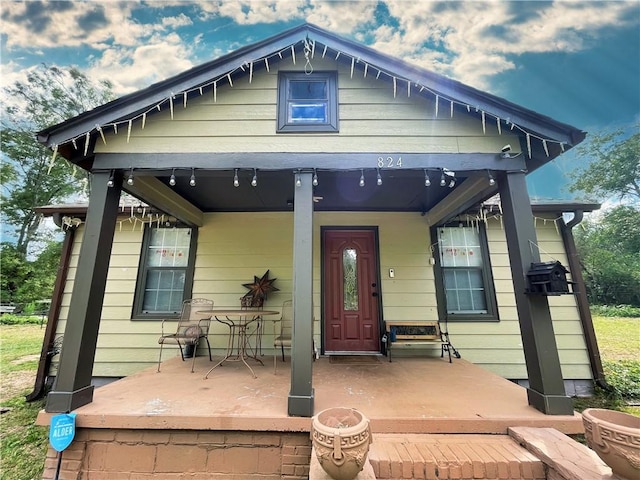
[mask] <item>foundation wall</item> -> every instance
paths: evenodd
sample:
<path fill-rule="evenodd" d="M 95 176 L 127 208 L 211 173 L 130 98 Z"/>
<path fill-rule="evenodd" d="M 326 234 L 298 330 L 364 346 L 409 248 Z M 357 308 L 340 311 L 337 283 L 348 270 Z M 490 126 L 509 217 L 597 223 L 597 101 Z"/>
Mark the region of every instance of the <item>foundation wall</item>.
<path fill-rule="evenodd" d="M 59 480 L 104 480 L 184 479 L 206 480 L 276 479 L 299 480 L 308 479 L 311 451 L 311 442 L 308 433 L 219 431 L 78 429 L 73 443 L 63 452 Z M 58 453 L 50 448 L 46 458 L 43 480 L 54 479 L 58 462 Z"/>

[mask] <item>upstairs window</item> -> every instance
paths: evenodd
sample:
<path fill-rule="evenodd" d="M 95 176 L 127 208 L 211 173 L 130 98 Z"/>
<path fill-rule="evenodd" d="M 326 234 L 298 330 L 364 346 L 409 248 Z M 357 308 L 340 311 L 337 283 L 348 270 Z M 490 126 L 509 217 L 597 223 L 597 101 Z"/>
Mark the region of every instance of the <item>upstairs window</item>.
<path fill-rule="evenodd" d="M 307 75 L 303 72 L 279 72 L 277 132 L 338 132 L 337 74 L 333 72 L 318 72 Z"/>

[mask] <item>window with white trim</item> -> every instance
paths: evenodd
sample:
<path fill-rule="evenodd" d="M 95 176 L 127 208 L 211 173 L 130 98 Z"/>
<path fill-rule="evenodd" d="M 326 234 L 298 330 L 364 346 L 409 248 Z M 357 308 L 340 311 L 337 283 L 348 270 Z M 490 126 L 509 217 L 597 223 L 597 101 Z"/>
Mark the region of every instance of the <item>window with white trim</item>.
<path fill-rule="evenodd" d="M 337 72 L 316 72 L 309 74 L 302 72 L 279 72 L 278 99 L 278 109 L 277 132 L 283 133 L 290 132 L 338 132 Z"/>
<path fill-rule="evenodd" d="M 482 225 L 471 227 L 459 226 L 437 226 L 438 271 L 436 275 L 436 286 L 444 307 L 439 309 L 446 315 L 448 320 L 456 319 L 463 320 L 498 320 L 497 307 L 486 238 L 486 234 Z"/>
<path fill-rule="evenodd" d="M 184 227 L 163 227 L 159 228 L 147 226 L 145 230 L 134 303 L 134 318 L 164 318 L 179 315 L 183 301 L 191 296 L 195 254 L 195 243 L 196 230 Z"/>

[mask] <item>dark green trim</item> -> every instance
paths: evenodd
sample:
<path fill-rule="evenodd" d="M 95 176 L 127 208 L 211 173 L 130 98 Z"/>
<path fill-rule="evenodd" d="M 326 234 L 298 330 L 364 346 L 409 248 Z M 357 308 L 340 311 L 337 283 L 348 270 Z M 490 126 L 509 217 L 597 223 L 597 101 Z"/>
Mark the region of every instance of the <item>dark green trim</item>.
<path fill-rule="evenodd" d="M 482 272 L 485 291 L 485 300 L 487 307 L 487 314 L 451 314 L 447 312 L 446 296 L 445 292 L 444 283 L 443 269 L 440 262 L 439 238 L 437 229 L 442 227 L 449 228 L 455 227 L 456 223 L 449 223 L 447 224 L 435 226 L 430 229 L 431 238 L 435 263 L 434 268 L 434 274 L 436 290 L 436 296 L 438 307 L 438 314 L 440 319 L 445 319 L 449 322 L 496 322 L 500 320 L 497 302 L 493 272 L 490 259 L 490 255 L 485 226 L 481 224 L 478 225 L 481 245 L 483 265 Z"/>
<path fill-rule="evenodd" d="M 156 320 L 169 319 L 173 318 L 178 319 L 181 312 L 179 311 L 174 314 L 160 313 L 146 313 L 142 312 L 142 305 L 146 283 L 147 273 L 147 259 L 152 229 L 157 228 L 187 228 L 191 229 L 188 265 L 185 270 L 185 282 L 182 301 L 191 298 L 193 286 L 193 279 L 195 271 L 195 263 L 197 244 L 198 229 L 180 224 L 175 224 L 168 226 L 158 226 L 153 224 L 145 226 L 141 248 L 134 300 L 132 308 L 131 320 Z"/>
<path fill-rule="evenodd" d="M 455 171 L 457 175 L 463 177 L 479 171 L 491 170 L 496 172 L 512 170 L 526 169 L 524 154 L 507 162 L 499 156 L 499 152 L 491 153 L 421 153 L 397 151 L 390 152 L 355 153 L 351 152 L 314 153 L 298 152 L 280 152 L 274 153 L 262 152 L 166 153 L 101 153 L 95 157 L 92 167 L 92 171 L 119 169 L 127 173 L 132 166 L 143 175 L 169 176 L 175 167 L 177 176 L 189 176 L 191 167 L 197 169 L 198 177 L 207 177 L 207 169 L 213 172 L 236 169 L 251 170 L 255 168 L 259 170 L 285 171 L 289 174 L 294 170 L 300 169 L 317 168 L 319 172 L 323 170 L 342 171 L 365 169 L 377 170 L 379 157 L 402 158 L 402 166 L 395 170 L 414 170 L 423 177 L 423 169 L 429 169 L 439 173 L 443 167 Z"/>
<path fill-rule="evenodd" d="M 102 309 L 116 222 L 119 211 L 120 186 L 122 179 L 119 173 L 114 187 L 107 187 L 109 172 L 94 174 L 83 237 L 67 320 L 55 387 L 48 400 L 45 409 L 49 412 L 64 412 L 72 410 L 92 400 L 91 380 Z"/>
<path fill-rule="evenodd" d="M 289 395 L 288 408 L 289 415 L 309 417 L 313 416 L 313 400 L 314 394 L 312 386 L 313 342 L 313 199 L 312 172 L 303 172 L 299 174 L 301 185 L 294 188 L 293 288 L 293 330 L 291 364 L 291 387 Z"/>
<path fill-rule="evenodd" d="M 500 176 L 498 182 L 506 237 L 524 353 L 530 387 L 528 392 L 529 404 L 546 414 L 563 415 L 571 415 L 573 411 L 571 399 L 566 396 L 556 341 L 547 297 L 543 295 L 527 295 L 527 273 L 532 263 L 540 261 L 540 253 L 536 247 L 538 243 L 524 172 L 514 172 Z"/>

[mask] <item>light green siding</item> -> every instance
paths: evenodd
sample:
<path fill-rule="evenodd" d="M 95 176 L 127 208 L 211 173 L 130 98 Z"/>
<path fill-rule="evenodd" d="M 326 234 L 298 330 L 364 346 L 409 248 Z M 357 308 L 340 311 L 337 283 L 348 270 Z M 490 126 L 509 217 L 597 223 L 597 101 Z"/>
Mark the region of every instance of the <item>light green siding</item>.
<path fill-rule="evenodd" d="M 199 230 L 193 296 L 213 299 L 216 307 L 239 307 L 239 298 L 248 291 L 242 285 L 269 271 L 280 291 L 271 293 L 265 307 L 278 309 L 284 300 L 291 298 L 293 269 L 293 213 L 205 213 L 205 225 Z M 321 226 L 378 226 L 381 287 L 384 318 L 400 320 L 432 320 L 438 318 L 433 267 L 430 262 L 432 241 L 424 218 L 417 213 L 342 212 L 314 213 L 314 333 L 319 346 L 321 327 Z M 130 320 L 142 238 L 141 226 L 125 221 L 117 228 L 107 283 L 94 371 L 94 376 L 125 376 L 157 362 L 160 321 Z M 526 371 L 504 234 L 499 220 L 490 219 L 486 225 L 499 308 L 500 322 L 451 322 L 448 326 L 452 342 L 466 359 L 508 378 L 525 379 Z M 591 373 L 574 296 L 568 295 L 549 298 L 564 377 L 568 379 L 590 379 Z M 553 221 L 536 220 L 542 261 L 557 259 L 567 265 L 561 239 Z M 81 226 L 74 250 L 62 305 L 59 334 L 64 332 L 82 234 Z M 216 354 L 220 355 L 226 340 L 225 325 L 215 324 L 210 338 Z M 267 354 L 272 352 L 272 324 L 267 323 L 263 345 Z M 389 268 L 394 268 L 395 278 L 389 278 Z M 166 358 L 178 351 L 169 349 Z"/>
<path fill-rule="evenodd" d="M 301 71 L 305 67 L 299 63 L 295 65 L 288 59 L 253 77 L 250 84 L 248 77 L 234 81 L 233 88 L 223 81 L 217 88 L 215 100 L 211 90 L 203 92 L 202 96 L 189 100 L 185 109 L 182 96 L 174 99 L 173 118 L 169 110 L 158 113 L 152 108 L 143 127 L 141 118 L 132 123 L 130 133 L 127 127 L 120 126 L 117 134 L 110 129 L 106 130 L 106 144 L 99 140 L 94 152 L 126 153 L 253 152 L 369 152 L 376 153 L 397 151 L 399 144 L 404 151 L 416 153 L 462 153 L 499 152 L 504 143 L 511 143 L 516 149 L 519 142 L 507 128 L 499 133 L 495 121 L 482 122 L 458 111 L 451 118 L 450 103 L 440 100 L 437 118 L 435 102 L 422 97 L 415 88 L 409 96 L 406 86 L 396 89 L 395 96 L 392 84 L 370 77 L 364 78 L 361 74 L 352 76 L 349 68 L 328 59 L 314 59 L 314 71 L 331 70 L 338 71 L 339 133 L 287 134 L 276 134 L 278 69 L 289 71 Z M 211 167 L 216 168 L 214 158 Z"/>

